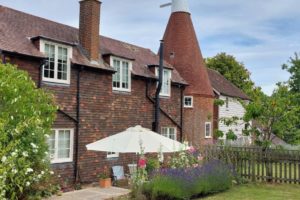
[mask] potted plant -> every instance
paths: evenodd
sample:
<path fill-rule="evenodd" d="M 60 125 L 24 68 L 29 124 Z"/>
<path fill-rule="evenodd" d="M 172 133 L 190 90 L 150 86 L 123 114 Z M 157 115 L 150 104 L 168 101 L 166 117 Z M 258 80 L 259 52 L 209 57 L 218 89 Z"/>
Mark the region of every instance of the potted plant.
<path fill-rule="evenodd" d="M 105 166 L 103 170 L 103 172 L 98 175 L 99 179 L 99 186 L 102 188 L 106 188 L 111 187 L 111 179 L 107 166 Z"/>

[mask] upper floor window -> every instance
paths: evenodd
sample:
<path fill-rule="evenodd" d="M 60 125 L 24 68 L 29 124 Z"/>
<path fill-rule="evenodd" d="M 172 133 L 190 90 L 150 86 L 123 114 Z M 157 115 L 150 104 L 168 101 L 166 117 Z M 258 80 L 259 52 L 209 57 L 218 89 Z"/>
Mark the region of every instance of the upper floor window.
<path fill-rule="evenodd" d="M 53 82 L 57 83 L 70 84 L 70 59 L 72 56 L 72 48 L 67 46 L 55 43 L 41 40 L 41 51 L 47 56 L 46 61 L 44 65 L 43 64 L 43 69 L 42 80 L 44 81 Z"/>
<path fill-rule="evenodd" d="M 211 126 L 211 122 L 206 122 L 205 125 L 205 138 L 211 138 L 212 136 Z"/>
<path fill-rule="evenodd" d="M 163 69 L 162 85 L 160 94 L 161 96 L 165 96 L 169 97 L 171 94 L 171 70 L 167 69 Z M 158 67 L 155 68 L 155 73 L 158 78 L 159 71 Z"/>
<path fill-rule="evenodd" d="M 49 152 L 51 163 L 57 163 L 72 162 L 73 158 L 73 129 L 54 129 L 51 134 L 49 138 L 48 137 Z"/>
<path fill-rule="evenodd" d="M 161 131 L 163 136 L 167 137 L 171 139 L 175 140 L 177 139 L 176 134 L 176 128 L 174 127 L 162 127 Z"/>
<path fill-rule="evenodd" d="M 112 57 L 111 60 L 111 64 L 116 71 L 114 75 L 113 73 L 113 90 L 124 91 L 131 91 L 131 69 L 132 64 L 130 61 L 114 57 Z"/>
<path fill-rule="evenodd" d="M 184 99 L 184 107 L 187 108 L 192 108 L 193 106 L 193 97 L 191 96 L 185 96 Z"/>

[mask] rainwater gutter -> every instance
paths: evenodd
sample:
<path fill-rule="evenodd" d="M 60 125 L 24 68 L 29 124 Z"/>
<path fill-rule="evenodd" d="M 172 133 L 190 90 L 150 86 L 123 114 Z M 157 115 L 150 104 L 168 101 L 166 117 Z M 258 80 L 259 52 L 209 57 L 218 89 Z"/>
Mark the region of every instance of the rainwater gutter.
<path fill-rule="evenodd" d="M 79 170 L 78 170 L 79 148 L 79 144 L 80 126 L 80 112 L 81 92 L 81 87 L 80 89 L 81 80 L 80 75 L 82 71 L 85 68 L 82 66 L 78 69 L 77 74 L 77 90 L 76 99 L 77 103 L 76 108 L 76 121 L 77 119 L 76 127 L 75 144 L 75 153 L 74 157 L 75 157 L 74 170 L 74 174 L 75 180 L 74 178 L 75 185 L 79 183 L 80 181 Z"/>
<path fill-rule="evenodd" d="M 155 95 L 155 112 L 154 127 L 154 131 L 158 133 L 160 132 L 159 129 L 160 111 L 160 94 L 162 86 L 163 70 L 163 56 L 164 46 L 164 42 L 162 39 L 160 42 L 159 59 L 159 70 L 158 83 Z"/>

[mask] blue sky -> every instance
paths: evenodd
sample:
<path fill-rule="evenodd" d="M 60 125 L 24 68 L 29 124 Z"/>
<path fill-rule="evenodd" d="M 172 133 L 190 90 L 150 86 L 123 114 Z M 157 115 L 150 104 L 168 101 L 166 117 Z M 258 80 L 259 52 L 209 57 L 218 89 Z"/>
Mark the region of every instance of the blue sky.
<path fill-rule="evenodd" d="M 204 57 L 210 57 L 215 55 L 220 52 L 225 52 L 235 56 L 239 61 L 243 62 L 251 73 L 252 78 L 258 86 L 261 86 L 266 93 L 270 94 L 274 88 L 275 84 L 280 81 L 286 81 L 288 78 L 288 74 L 281 70 L 281 65 L 287 62 L 288 58 L 296 52 L 300 52 L 300 0 L 266 0 L 268 1 L 254 0 L 249 1 L 241 0 L 189 0 L 192 17 L 202 52 Z M 152 49 L 155 53 L 158 49 L 159 41 L 163 36 L 170 13 L 170 8 L 159 8 L 160 4 L 167 3 L 171 0 L 102 0 L 101 21 L 101 26 L 100 30 L 101 34 L 110 37 Z M 6 6 L 55 21 L 73 26 L 78 28 L 79 4 L 77 0 L 0 0 L 0 4 Z"/>

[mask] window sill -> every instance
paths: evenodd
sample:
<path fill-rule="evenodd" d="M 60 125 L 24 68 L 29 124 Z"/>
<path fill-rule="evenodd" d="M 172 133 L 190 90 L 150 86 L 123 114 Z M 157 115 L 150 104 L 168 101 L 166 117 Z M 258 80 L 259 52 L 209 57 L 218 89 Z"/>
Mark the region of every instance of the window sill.
<path fill-rule="evenodd" d="M 74 161 L 72 160 L 60 160 L 62 161 L 57 160 L 53 160 L 52 162 L 51 160 L 51 165 L 60 164 L 64 164 L 71 163 Z"/>
<path fill-rule="evenodd" d="M 184 108 L 189 109 L 193 109 L 194 107 L 193 106 L 189 107 L 188 106 L 184 106 Z"/>
<path fill-rule="evenodd" d="M 43 80 L 42 83 L 50 86 L 56 86 L 69 87 L 70 85 L 70 83 L 62 83 L 53 81 L 49 81 Z"/>
<path fill-rule="evenodd" d="M 172 97 L 169 95 L 160 95 L 159 97 L 162 99 L 170 99 Z"/>
<path fill-rule="evenodd" d="M 113 93 L 115 94 L 126 95 L 131 95 L 131 91 L 117 90 L 113 89 Z"/>
<path fill-rule="evenodd" d="M 212 136 L 208 136 L 210 137 L 205 137 L 205 139 L 212 139 Z"/>

